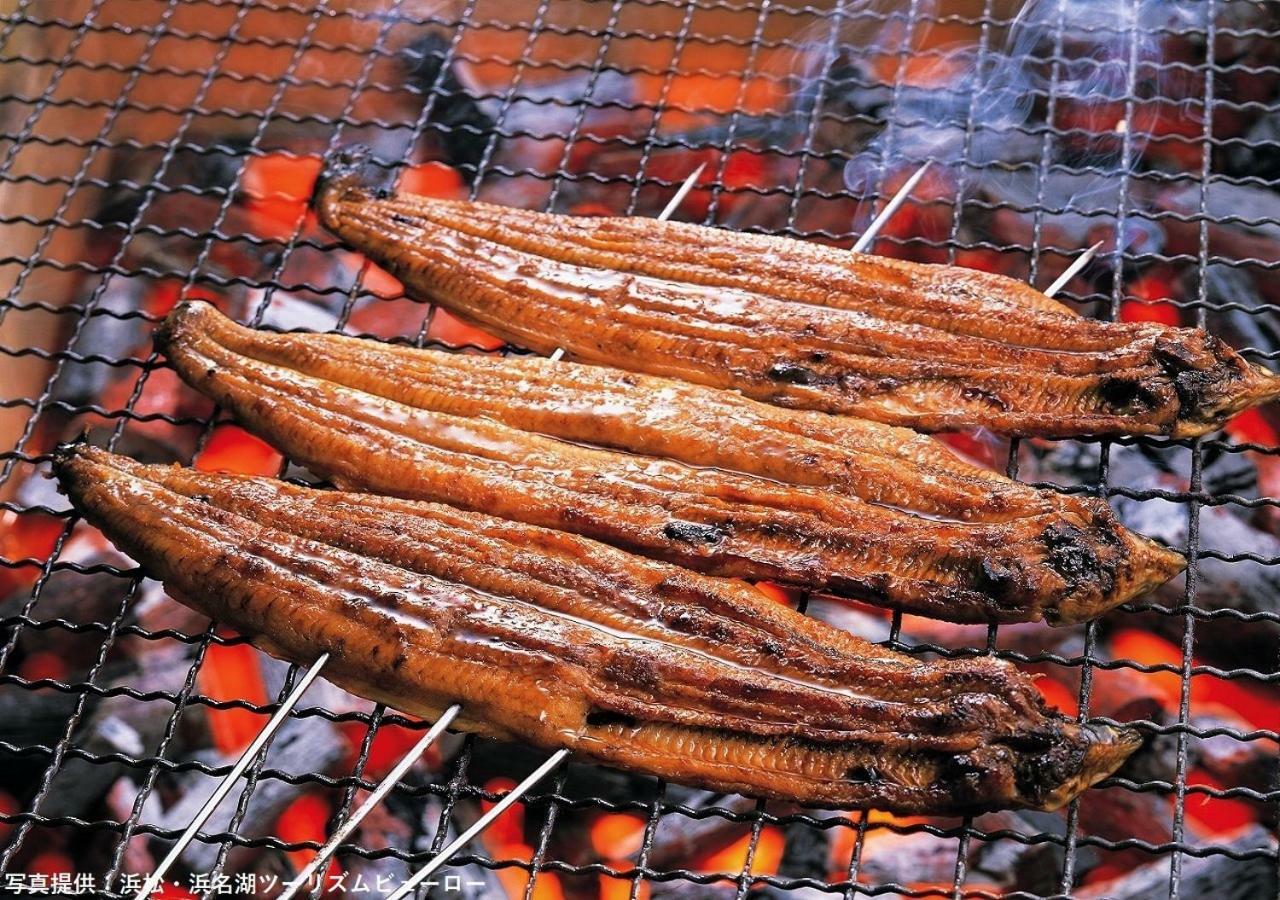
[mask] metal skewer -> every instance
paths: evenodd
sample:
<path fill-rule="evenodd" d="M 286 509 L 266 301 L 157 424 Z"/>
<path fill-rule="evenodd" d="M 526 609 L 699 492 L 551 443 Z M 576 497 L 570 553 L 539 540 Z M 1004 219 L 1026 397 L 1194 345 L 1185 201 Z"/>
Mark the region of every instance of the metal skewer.
<path fill-rule="evenodd" d="M 1061 274 L 1044 292 L 1045 296 L 1052 297 L 1056 294 L 1078 273 L 1094 258 L 1104 243 L 1099 241 L 1088 248 L 1075 260 Z"/>
<path fill-rule="evenodd" d="M 197 813 L 190 824 L 135 896 L 135 900 L 146 900 L 161 884 L 166 873 L 212 814 L 256 756 L 275 734 L 329 659 L 329 653 L 323 653 L 308 669 L 263 729 L 245 750 L 238 760 Z"/>
<path fill-rule="evenodd" d="M 922 179 L 931 164 L 931 160 L 926 160 L 914 174 L 902 185 L 894 196 L 872 222 L 852 247 L 852 252 L 863 253 L 871 244 L 880 230 L 906 201 L 914 189 Z"/>
<path fill-rule="evenodd" d="M 534 771 L 508 793 L 505 797 L 442 850 L 428 863 L 409 878 L 387 900 L 399 900 L 409 895 L 417 886 L 445 864 L 455 853 L 486 828 L 500 815 L 560 764 L 569 754 L 569 749 L 560 749 L 550 756 Z"/>
<path fill-rule="evenodd" d="M 361 806 L 350 815 L 337 829 L 308 865 L 300 872 L 278 900 L 291 900 L 327 862 L 341 844 L 394 787 L 414 763 L 441 734 L 461 711 L 462 707 L 458 704 L 453 704 L 441 715 L 423 736 L 390 771 L 369 795 Z"/>

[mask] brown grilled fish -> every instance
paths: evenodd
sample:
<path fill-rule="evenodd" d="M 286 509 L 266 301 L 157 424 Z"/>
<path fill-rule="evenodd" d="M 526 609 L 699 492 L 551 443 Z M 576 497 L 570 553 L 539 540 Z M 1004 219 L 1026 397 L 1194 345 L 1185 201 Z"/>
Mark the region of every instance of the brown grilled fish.
<path fill-rule="evenodd" d="M 859 473 L 860 455 L 835 446 L 856 439 L 859 426 L 818 415 L 775 410 L 699 387 L 647 380 L 610 394 L 618 427 L 606 441 L 628 449 L 679 456 L 686 462 L 583 445 L 592 412 L 572 413 L 576 404 L 593 405 L 613 376 L 590 367 L 559 364 L 575 381 L 546 395 L 541 413 L 499 392 L 480 397 L 494 382 L 482 378 L 448 399 L 449 383 L 461 384 L 472 371 L 544 374 L 554 363 L 461 358 L 339 337 L 259 334 L 235 325 L 206 306 L 188 305 L 175 309 L 156 339 L 183 378 L 232 412 L 246 427 L 341 487 L 439 502 L 576 533 L 711 574 L 777 581 L 958 621 L 1080 621 L 1166 581 L 1181 565 L 1181 557 L 1123 529 L 1104 504 L 1046 496 L 955 462 L 949 470 L 941 448 L 891 451 L 882 426 L 866 426 L 867 463 Z M 928 509 L 972 510 L 984 487 L 1020 514 L 973 515 L 974 521 L 944 521 L 865 500 L 912 503 L 915 478 Z M 705 430 L 688 442 L 678 418 L 662 418 L 663 390 L 690 404 Z M 855 488 L 846 493 L 827 489 L 843 468 Z M 818 418 L 833 425 L 827 438 L 794 435 L 820 428 Z M 829 474 L 814 484 L 790 484 L 825 466 Z"/>
<path fill-rule="evenodd" d="M 927 431 L 983 427 L 1014 435 L 1149 434 L 1192 436 L 1210 431 L 1240 409 L 1280 396 L 1280 379 L 1203 331 L 1143 323 L 1107 323 L 1080 317 L 1033 289 L 1006 277 L 957 268 L 890 260 L 805 242 L 642 218 L 573 218 L 481 204 L 373 194 L 360 186 L 351 166 L 338 167 L 323 181 L 315 202 L 322 224 L 398 276 L 413 295 L 439 304 L 510 341 L 546 354 L 560 346 L 577 359 L 729 389 L 778 405 L 850 414 Z"/>
<path fill-rule="evenodd" d="M 54 470 L 77 510 L 187 603 L 248 635 L 265 651 L 302 664 L 330 652 L 324 676 L 359 694 L 417 715 L 435 716 L 454 701 L 463 705 L 458 728 L 547 748 L 568 747 L 585 758 L 715 789 L 831 806 L 872 806 L 908 812 L 959 813 L 1011 806 L 1058 807 L 1116 768 L 1140 743 L 1134 731 L 1072 722 L 1046 708 L 1029 677 L 994 657 L 928 662 L 881 648 L 773 603 L 748 586 L 646 560 L 576 536 L 437 505 L 298 487 L 270 479 L 209 475 L 177 467 L 145 465 L 84 446 L 61 449 Z"/>

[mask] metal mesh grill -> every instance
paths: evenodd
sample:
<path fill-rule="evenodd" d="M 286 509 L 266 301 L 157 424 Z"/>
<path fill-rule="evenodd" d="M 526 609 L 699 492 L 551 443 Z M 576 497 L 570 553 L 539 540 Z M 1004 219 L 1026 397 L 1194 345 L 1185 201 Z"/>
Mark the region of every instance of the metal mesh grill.
<path fill-rule="evenodd" d="M 51 440 L 92 424 L 119 450 L 145 447 L 148 428 L 160 424 L 194 434 L 200 453 L 222 417 L 158 407 L 157 396 L 174 389 L 158 356 L 120 353 L 101 344 L 102 324 L 149 330 L 162 314 L 112 306 L 121 285 L 167 280 L 181 297 L 232 289 L 250 297 L 243 320 L 271 326 L 280 308 L 303 294 L 328 311 L 325 327 L 360 334 L 352 313 L 373 300 L 367 265 L 347 280 L 313 281 L 317 258 L 346 252 L 298 219 L 276 239 L 237 228 L 247 161 L 280 152 L 321 155 L 355 141 L 371 142 L 384 159 L 407 158 L 416 147 L 449 156 L 476 197 L 530 197 L 547 210 L 654 213 L 698 160 L 711 161 L 696 210 L 709 223 L 849 244 L 905 167 L 924 157 L 917 131 L 939 120 L 910 85 L 914 67 L 948 64 L 951 50 L 912 51 L 911 35 L 938 28 L 964 34 L 979 67 L 997 54 L 1018 10 L 995 0 L 938 10 L 933 3 L 613 2 L 316 3 L 22 3 L 2 20 L 0 54 L 9 73 L 0 175 L 3 230 L 3 412 L 18 443 L 0 457 L 6 523 L 56 517 L 48 553 L 4 556 L 2 571 L 32 576 L 1 622 L 0 685 L 17 697 L 63 696 L 52 742 L 0 732 L 0 758 L 31 773 L 35 787 L 23 810 L 0 815 L 10 828 L 0 873 L 17 871 L 34 846 L 91 844 L 107 860 L 105 897 L 118 897 L 131 838 L 178 833 L 143 822 L 144 803 L 178 774 L 224 774 L 230 766 L 171 756 L 194 710 L 272 707 L 204 696 L 197 676 L 211 649 L 236 639 L 142 623 L 133 613 L 148 590 L 144 571 L 66 555 L 77 522 L 50 492 L 17 491 L 47 459 Z M 1070 650 L 1028 650 L 1014 629 L 994 629 L 967 646 L 906 639 L 901 615 L 885 623 L 889 643 L 912 653 L 989 653 L 1066 674 L 1087 717 L 1100 673 L 1125 671 L 1176 696 L 1172 715 L 1135 724 L 1171 743 L 1173 778 L 1112 778 L 1058 817 L 1032 817 L 1033 828 L 769 809 L 570 765 L 523 804 L 534 829 L 530 859 L 472 850 L 445 871 L 527 871 L 526 898 L 553 872 L 566 896 L 591 896 L 603 879 L 623 896 L 1055 896 L 1073 893 L 1083 864 L 1161 865 L 1156 895 L 1210 896 L 1187 872 L 1207 861 L 1232 860 L 1210 871 L 1226 880 L 1277 867 L 1275 843 L 1190 834 L 1188 807 L 1231 800 L 1248 803 L 1273 832 L 1280 803 L 1275 752 L 1280 728 L 1203 725 L 1195 707 L 1202 682 L 1265 690 L 1280 684 L 1275 659 L 1201 661 L 1202 629 L 1235 630 L 1242 640 L 1280 627 L 1276 609 L 1218 608 L 1202 600 L 1204 564 L 1266 573 L 1280 557 L 1220 543 L 1205 510 L 1264 515 L 1280 498 L 1210 477 L 1221 459 L 1274 457 L 1273 447 L 1218 437 L 1190 441 L 1083 442 L 1093 466 L 1088 479 L 1054 486 L 1158 506 L 1183 519 L 1190 570 L 1182 593 L 1126 607 L 1109 624 L 1080 627 Z M 1090 313 L 1120 315 L 1131 273 L 1177 267 L 1184 287 L 1168 300 L 1191 324 L 1267 335 L 1268 304 L 1246 304 L 1215 292 L 1212 273 L 1264 279 L 1280 265 L 1264 240 L 1225 248 L 1215 228 L 1280 229 L 1275 178 L 1219 165 L 1240 154 L 1255 164 L 1280 153 L 1274 134 L 1219 135 L 1223 117 L 1280 117 L 1273 61 L 1235 58 L 1233 47 L 1280 40 L 1261 3 L 1209 3 L 1163 27 L 1139 19 L 1080 24 L 1069 1 L 1052 2 L 1043 60 L 1059 75 L 1077 64 L 1069 43 L 1083 29 L 1131 52 L 1163 33 L 1199 47 L 1200 60 L 1135 63 L 1112 98 L 1117 115 L 1109 159 L 1057 152 L 1074 131 L 1051 123 L 1069 79 L 1051 76 L 1024 123 L 991 118 L 979 99 L 948 123 L 947 184 L 907 208 L 934 225 L 881 237 L 881 250 L 970 265 L 977 255 L 1017 260 L 1035 282 L 1085 245 L 1054 242 L 1059 219 L 1117 221 L 1122 250 L 1092 275 L 1096 293 L 1066 297 Z M 202 835 L 223 872 L 236 851 L 299 851 L 319 844 L 248 832 L 249 797 L 271 781 L 317 785 L 333 797 L 337 817 L 350 810 L 380 729 L 424 726 L 385 711 L 337 711 L 303 701 L 296 718 L 367 725 L 353 769 L 340 776 L 253 767 L 226 829 Z M 525 774 L 538 758 L 468 739 L 434 779 L 400 785 L 391 803 L 439 818 L 425 849 L 348 845 L 342 856 L 423 862 L 444 844 L 453 807 L 486 799 L 485 777 Z M 709 873 L 654 865 L 653 850 L 669 829 L 715 819 L 744 824 L 748 848 L 742 869 Z M 864 869 L 864 849 L 880 835 L 911 836 L 955 860 L 946 883 L 878 880 Z M 66 768 L 115 768 L 137 788 L 122 818 L 51 813 Z M 135 749 L 104 749 L 83 733 L 88 710 L 112 697 L 146 705 L 165 720 L 157 740 Z M 1188 744 L 1209 739 L 1270 749 L 1263 785 L 1191 781 Z M 1091 829 L 1088 805 L 1116 793 L 1170 798 L 1165 840 Z M 1004 891 L 967 864 L 976 842 L 991 848 L 1041 848 L 1042 892 Z M 41 632 L 74 634 L 89 662 L 63 678 L 27 678 L 14 668 L 21 641 Z M 644 824 L 641 848 L 622 864 L 564 850 L 588 845 L 583 823 L 604 812 L 634 812 Z M 176 693 L 109 677 L 121 641 L 179 657 L 187 670 Z M 751 870 L 763 836 L 776 831 L 790 852 L 810 841 L 849 847 L 839 873 L 785 859 L 777 875 Z M 1146 139 L 1137 113 L 1165 75 L 1184 85 L 1177 113 L 1195 124 L 1172 135 Z M 1146 662 L 1102 652 L 1107 634 L 1121 626 L 1174 635 L 1181 661 Z M 114 606 L 90 618 L 45 602 L 63 581 L 111 579 Z M 1137 446 L 1181 473 L 1177 485 L 1137 487 L 1113 476 L 1112 458 Z M 880 78 L 855 65 L 842 48 L 872 35 L 897 36 L 901 49 L 882 53 Z M 72 397 L 66 381 L 95 366 L 126 387 L 114 398 Z M 430 31 L 435 76 L 418 83 L 400 73 L 405 47 Z M 1106 209 L 1052 191 L 1054 172 L 1105 183 Z M 1000 447 L 1015 478 L 1052 448 L 1017 441 Z M 435 346 L 434 310 L 423 305 L 397 336 Z M 1011 164 L 987 147 L 992 138 L 1038 142 L 1030 162 Z M 1019 171 L 1031 177 L 1026 196 L 972 188 Z M 1209 181 L 1268 199 L 1256 210 L 1214 198 Z M 1269 98 L 1242 97 L 1226 85 L 1243 75 L 1272 84 Z M 469 116 L 449 75 L 459 62 L 474 75 Z M 970 225 L 1018 216 L 1025 240 Z M 261 271 L 240 272 L 225 259 L 246 252 L 266 261 Z M 1251 343 L 1245 354 L 1261 362 L 1280 358 L 1280 344 Z M 1139 236 L 1173 222 L 1180 241 L 1151 244 Z M 31 337 L 50 317 L 60 323 L 53 343 Z M 1140 161 L 1155 140 L 1168 151 L 1157 165 Z M 842 219 L 829 211 L 853 195 L 862 200 Z"/>

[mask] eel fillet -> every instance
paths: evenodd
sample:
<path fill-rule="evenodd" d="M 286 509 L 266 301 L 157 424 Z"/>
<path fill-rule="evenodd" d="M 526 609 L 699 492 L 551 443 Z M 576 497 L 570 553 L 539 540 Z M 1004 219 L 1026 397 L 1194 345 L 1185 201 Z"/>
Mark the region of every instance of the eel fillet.
<path fill-rule="evenodd" d="M 575 533 L 714 575 L 771 580 L 957 621 L 1081 621 L 1162 583 L 1182 566 L 1182 557 L 1122 528 L 1104 503 L 1049 495 L 969 467 L 930 439 L 915 436 L 894 448 L 895 429 L 817 414 L 775 409 L 720 391 L 578 365 L 475 357 L 395 347 L 339 336 L 273 335 L 239 327 L 206 305 L 175 308 L 156 340 L 184 380 L 228 409 L 244 426 L 339 487 L 438 502 Z M 984 494 L 1002 499 L 988 521 L 980 504 Z M 887 504 L 920 505 L 936 515 L 921 516 Z M 939 510 L 970 516 L 963 521 L 937 519 Z M 616 445 L 615 450 L 587 444 L 593 439 Z"/>
<path fill-rule="evenodd" d="M 928 662 L 871 644 L 769 601 L 751 587 L 631 555 L 580 537 L 433 504 L 300 487 L 269 479 L 205 474 L 174 466 L 149 466 L 83 445 L 59 449 L 54 471 L 78 511 L 186 603 L 245 634 L 268 653 L 302 664 L 330 652 L 324 676 L 354 692 L 413 714 L 434 717 L 454 701 L 463 705 L 457 728 L 549 749 L 565 747 L 590 760 L 720 790 L 829 806 L 872 806 L 906 812 L 963 813 L 1010 806 L 1058 807 L 1116 769 L 1140 742 L 1133 730 L 1074 722 L 1046 708 L 1030 677 L 994 657 Z"/>
<path fill-rule="evenodd" d="M 981 427 L 1008 434 L 1053 437 L 1126 434 L 1196 435 L 1211 431 L 1237 411 L 1280 396 L 1280 379 L 1204 331 L 1143 323 L 1108 323 L 1081 317 L 1027 286 L 1006 277 L 958 268 L 897 261 L 801 241 L 642 218 L 568 217 L 490 205 L 374 193 L 361 186 L 358 161 L 348 157 L 329 170 L 316 195 L 317 214 L 326 228 L 395 274 L 415 297 L 437 303 L 511 342 L 547 354 L 560 347 L 577 359 L 724 388 L 775 404 L 859 416 L 928 432 Z"/>

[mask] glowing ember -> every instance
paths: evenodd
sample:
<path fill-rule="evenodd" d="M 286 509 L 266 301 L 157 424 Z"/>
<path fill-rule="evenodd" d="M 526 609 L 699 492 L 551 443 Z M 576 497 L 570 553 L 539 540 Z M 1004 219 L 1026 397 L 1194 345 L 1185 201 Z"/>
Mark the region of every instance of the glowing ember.
<path fill-rule="evenodd" d="M 595 818 L 590 827 L 591 843 L 598 856 L 603 859 L 620 859 L 628 857 L 640 849 L 645 828 L 645 819 L 637 815 L 626 813 L 604 813 Z"/>
<path fill-rule="evenodd" d="M 235 425 L 225 424 L 215 427 L 208 441 L 193 463 L 195 469 L 210 472 L 224 472 L 247 475 L 278 475 L 284 458 L 268 444 Z"/>
<path fill-rule="evenodd" d="M 0 512 L 0 557 L 15 563 L 26 561 L 14 566 L 0 567 L 0 595 L 6 595 L 15 590 L 28 587 L 34 583 L 40 572 L 40 566 L 47 562 L 65 525 L 65 520 L 37 511 L 19 512 L 8 510 Z"/>
<path fill-rule="evenodd" d="M 308 211 L 308 204 L 323 163 L 319 157 L 301 156 L 281 152 L 252 157 L 245 164 L 242 187 L 255 232 L 263 236 L 283 240 L 288 239 L 304 220 L 312 216 Z"/>
<path fill-rule="evenodd" d="M 328 836 L 328 821 L 332 813 L 330 803 L 318 793 L 306 793 L 296 799 L 280 814 L 275 831 L 282 841 L 289 843 L 315 842 L 323 845 Z M 315 857 L 316 851 L 307 849 L 285 851 L 295 872 L 301 872 Z M 341 869 L 332 858 L 328 863 L 325 879 L 326 883 L 341 876 Z"/>
<path fill-rule="evenodd" d="M 213 643 L 209 648 L 197 676 L 197 683 L 201 693 L 215 701 L 244 701 L 257 706 L 265 706 L 269 701 L 261 673 L 258 652 L 248 644 L 229 644 Z M 237 753 L 249 745 L 265 725 L 268 716 L 244 708 L 234 707 L 227 709 L 206 708 L 206 719 L 215 745 L 222 754 L 230 756 Z M 220 636 L 230 637 L 232 633 L 221 629 Z"/>
<path fill-rule="evenodd" d="M 720 849 L 695 857 L 689 861 L 689 868 L 694 871 L 709 874 L 717 873 L 735 875 L 745 869 L 752 838 L 749 831 L 732 843 Z M 763 826 L 751 860 L 750 875 L 773 875 L 777 873 L 784 845 L 784 833 L 772 826 Z"/>
<path fill-rule="evenodd" d="M 1127 290 L 1128 298 L 1121 302 L 1120 317 L 1123 321 L 1146 321 L 1175 326 L 1181 324 L 1181 310 L 1168 300 L 1175 296 L 1174 287 L 1167 277 L 1159 273 L 1154 272 L 1143 276 L 1131 284 Z"/>
<path fill-rule="evenodd" d="M 367 779 L 379 780 L 390 770 L 421 737 L 422 731 L 391 723 L 384 723 L 378 729 L 371 743 L 366 760 L 364 775 Z M 368 727 L 359 722 L 343 722 L 338 724 L 348 744 L 348 754 L 346 764 L 348 772 L 354 770 Z M 436 744 L 431 746 L 421 758 L 422 764 L 432 768 L 439 763 L 439 750 Z"/>
<path fill-rule="evenodd" d="M 494 351 L 503 346 L 503 341 L 475 326 L 465 322 L 441 308 L 437 308 L 432 312 L 432 317 L 427 333 L 428 338 L 450 347 L 473 347 L 488 351 Z"/>

